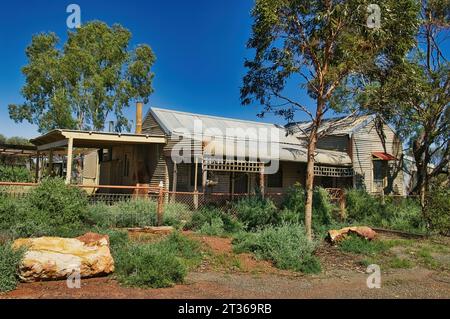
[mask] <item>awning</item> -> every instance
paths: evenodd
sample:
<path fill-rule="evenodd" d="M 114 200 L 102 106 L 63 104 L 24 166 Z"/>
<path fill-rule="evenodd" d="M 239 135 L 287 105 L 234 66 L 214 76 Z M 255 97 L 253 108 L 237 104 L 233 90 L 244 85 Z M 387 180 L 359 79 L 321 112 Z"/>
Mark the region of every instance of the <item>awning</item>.
<path fill-rule="evenodd" d="M 397 160 L 397 158 L 392 155 L 389 154 L 384 152 L 373 152 L 372 155 L 377 158 L 381 160 L 389 161 L 392 160 Z"/>

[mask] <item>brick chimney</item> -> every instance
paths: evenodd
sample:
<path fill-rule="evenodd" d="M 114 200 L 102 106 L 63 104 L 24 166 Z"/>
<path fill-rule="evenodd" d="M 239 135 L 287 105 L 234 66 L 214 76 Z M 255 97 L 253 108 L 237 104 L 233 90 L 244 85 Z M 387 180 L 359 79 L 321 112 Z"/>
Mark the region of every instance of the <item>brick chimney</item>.
<path fill-rule="evenodd" d="M 141 102 L 137 102 L 136 105 L 136 124 L 135 133 L 138 134 L 142 134 L 142 117 L 143 103 Z"/>

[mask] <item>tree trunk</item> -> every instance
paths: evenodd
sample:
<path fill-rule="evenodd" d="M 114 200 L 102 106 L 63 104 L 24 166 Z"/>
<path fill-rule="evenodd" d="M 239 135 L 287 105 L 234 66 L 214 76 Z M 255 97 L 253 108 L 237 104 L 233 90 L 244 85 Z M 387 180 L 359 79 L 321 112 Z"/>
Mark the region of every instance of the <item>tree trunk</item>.
<path fill-rule="evenodd" d="M 306 186 L 305 184 L 306 192 L 305 217 L 305 225 L 306 235 L 309 241 L 312 241 L 312 210 L 313 196 L 314 174 L 314 163 L 315 141 L 310 138 L 308 149 L 308 157 L 306 173 Z"/>

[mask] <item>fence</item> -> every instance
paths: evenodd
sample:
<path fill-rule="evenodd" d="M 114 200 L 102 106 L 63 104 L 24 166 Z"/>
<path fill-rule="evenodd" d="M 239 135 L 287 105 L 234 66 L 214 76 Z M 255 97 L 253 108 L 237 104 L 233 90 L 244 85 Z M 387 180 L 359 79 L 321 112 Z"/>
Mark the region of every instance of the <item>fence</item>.
<path fill-rule="evenodd" d="M 157 211 L 157 223 L 161 225 L 165 208 L 167 205 L 180 204 L 187 209 L 194 210 L 207 206 L 211 206 L 229 211 L 233 203 L 241 199 L 255 196 L 255 194 L 210 193 L 190 192 L 174 192 L 165 190 L 163 187 L 157 188 L 152 188 L 145 186 L 89 185 L 73 185 L 87 191 L 88 200 L 90 204 L 103 203 L 108 205 L 112 205 L 120 202 L 141 199 L 151 200 L 156 203 Z M 39 185 L 35 183 L 18 183 L 0 182 L 0 198 L 24 198 L 31 189 Z M 336 205 L 336 211 L 340 218 L 344 219 L 346 215 L 345 189 L 329 188 L 327 190 L 331 202 Z M 285 193 L 265 193 L 264 196 L 270 199 L 280 208 L 281 208 Z M 382 196 L 382 202 L 386 198 L 393 198 L 394 202 L 398 198 L 394 196 Z"/>

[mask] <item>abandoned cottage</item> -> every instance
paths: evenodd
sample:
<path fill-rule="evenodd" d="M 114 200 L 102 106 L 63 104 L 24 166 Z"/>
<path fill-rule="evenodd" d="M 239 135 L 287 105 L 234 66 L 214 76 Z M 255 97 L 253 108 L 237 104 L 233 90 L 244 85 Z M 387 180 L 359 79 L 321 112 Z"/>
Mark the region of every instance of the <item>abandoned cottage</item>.
<path fill-rule="evenodd" d="M 268 193 L 282 191 L 298 182 L 304 185 L 307 155 L 306 133 L 311 124 L 307 122 L 291 123 L 284 127 L 278 125 L 176 111 L 152 107 L 142 119 L 142 104 L 138 103 L 136 115 L 136 134 L 63 130 L 55 130 L 30 141 L 37 147 L 37 151 L 48 158 L 47 166 L 51 169 L 53 153 L 66 153 L 66 183 L 73 182 L 73 154 L 83 154 L 79 183 L 86 185 L 146 185 L 153 190 L 161 186 L 169 191 L 178 192 L 232 193 L 237 194 L 253 193 L 258 189 Z M 405 195 L 402 166 L 402 144 L 390 127 L 372 115 L 327 119 L 320 129 L 322 133 L 315 156 L 315 184 L 328 188 L 361 188 L 370 193 L 380 192 Z"/>

